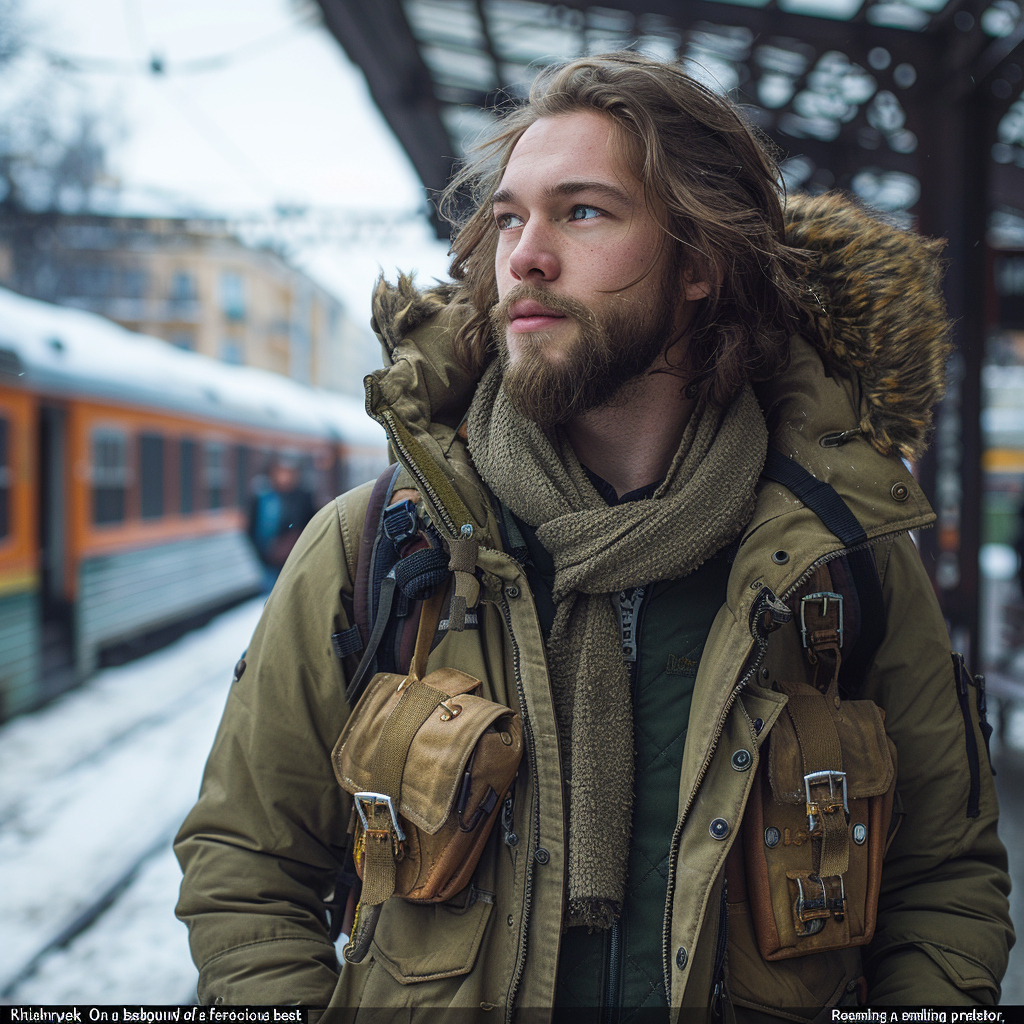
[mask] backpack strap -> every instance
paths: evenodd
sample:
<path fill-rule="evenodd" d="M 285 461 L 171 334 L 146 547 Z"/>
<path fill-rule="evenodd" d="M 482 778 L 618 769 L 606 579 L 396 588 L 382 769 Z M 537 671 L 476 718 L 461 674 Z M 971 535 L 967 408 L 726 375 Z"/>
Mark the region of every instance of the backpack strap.
<path fill-rule="evenodd" d="M 883 594 L 873 551 L 867 545 L 867 533 L 837 491 L 828 483 L 817 479 L 805 468 L 773 447 L 769 447 L 762 476 L 784 486 L 803 502 L 844 545 L 849 550 L 841 557 L 848 567 L 857 595 L 859 608 L 857 641 L 844 656 L 840 686 L 845 695 L 852 695 L 857 691 L 885 635 L 885 618 Z"/>

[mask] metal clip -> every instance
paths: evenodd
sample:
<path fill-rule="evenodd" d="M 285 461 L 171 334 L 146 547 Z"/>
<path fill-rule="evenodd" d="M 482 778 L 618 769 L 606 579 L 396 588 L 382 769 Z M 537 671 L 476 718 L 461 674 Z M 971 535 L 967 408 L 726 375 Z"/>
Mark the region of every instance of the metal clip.
<path fill-rule="evenodd" d="M 833 813 L 841 807 L 848 818 L 849 813 L 847 795 L 847 784 L 846 773 L 842 771 L 825 770 L 809 773 L 804 776 L 806 803 L 806 809 L 809 831 L 813 833 L 820 823 L 822 812 Z M 828 800 L 822 808 L 817 801 L 812 799 L 811 786 L 827 783 L 829 788 Z M 837 801 L 836 782 L 841 782 L 842 788 L 842 801 Z"/>
<path fill-rule="evenodd" d="M 353 794 L 356 808 L 365 831 L 370 828 L 366 814 L 363 808 L 363 802 L 375 807 L 379 804 L 386 806 L 390 814 L 395 835 L 399 842 L 404 842 L 406 838 L 405 834 L 400 825 L 392 798 L 386 794 L 376 792 L 366 791 Z"/>
<path fill-rule="evenodd" d="M 837 631 L 839 648 L 843 647 L 844 617 L 842 595 L 832 592 L 817 592 L 805 596 L 801 599 L 800 614 L 802 646 L 808 648 L 808 630 L 805 611 L 806 603 L 812 601 L 821 601 L 822 606 L 821 613 L 823 617 L 828 614 L 828 601 L 833 600 L 838 602 L 838 627 Z"/>
<path fill-rule="evenodd" d="M 811 874 L 806 880 L 820 888 L 820 894 L 809 897 L 804 892 L 804 880 L 800 875 L 796 878 L 798 893 L 795 910 L 798 921 L 805 926 L 804 936 L 814 934 L 824 926 L 824 919 L 834 915 L 838 920 L 842 920 L 845 914 L 846 896 L 843 875 L 838 876 L 840 892 L 838 897 L 829 897 L 823 878 Z"/>

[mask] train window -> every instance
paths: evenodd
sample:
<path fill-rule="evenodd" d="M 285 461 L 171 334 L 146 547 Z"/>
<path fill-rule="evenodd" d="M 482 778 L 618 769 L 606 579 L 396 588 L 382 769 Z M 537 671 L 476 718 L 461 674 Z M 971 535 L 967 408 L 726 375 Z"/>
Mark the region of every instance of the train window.
<path fill-rule="evenodd" d="M 94 431 L 92 439 L 93 522 L 98 525 L 124 521 L 127 477 L 127 440 L 124 432 L 107 429 Z"/>
<path fill-rule="evenodd" d="M 227 469 L 226 446 L 221 443 L 207 443 L 205 447 L 204 472 L 206 495 L 206 509 L 218 509 L 224 507 L 227 476 Z"/>
<path fill-rule="evenodd" d="M 11 489 L 10 446 L 10 430 L 7 418 L 0 417 L 0 539 L 6 538 L 10 532 L 10 495 Z"/>
<path fill-rule="evenodd" d="M 196 445 L 194 441 L 182 439 L 179 448 L 179 458 L 180 480 L 179 487 L 180 509 L 182 514 L 192 513 L 195 509 L 195 451 Z"/>
<path fill-rule="evenodd" d="M 156 518 L 164 515 L 165 505 L 165 442 L 162 436 L 154 434 L 141 434 L 139 447 L 140 461 L 140 510 L 142 518 Z"/>
<path fill-rule="evenodd" d="M 236 470 L 235 481 L 235 504 L 240 508 L 246 508 L 248 504 L 251 466 L 251 451 L 247 445 L 236 445 L 235 466 Z"/>

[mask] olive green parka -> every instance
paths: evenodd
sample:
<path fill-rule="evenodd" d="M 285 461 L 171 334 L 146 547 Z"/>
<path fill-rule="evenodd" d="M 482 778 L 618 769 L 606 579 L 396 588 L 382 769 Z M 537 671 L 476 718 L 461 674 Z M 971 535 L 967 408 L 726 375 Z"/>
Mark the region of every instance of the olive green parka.
<path fill-rule="evenodd" d="M 340 971 L 324 908 L 347 838 L 350 804 L 335 779 L 330 755 L 347 718 L 345 666 L 332 651 L 330 635 L 350 626 L 339 591 L 352 592 L 370 485 L 338 498 L 315 517 L 293 552 L 269 600 L 230 694 L 198 799 L 175 843 L 185 875 L 177 914 L 188 923 L 202 1002 L 331 1006 L 348 1019 L 413 1007 L 464 1008 L 468 1019 L 544 1021 L 550 1014 L 563 929 L 565 820 L 558 742 L 542 633 L 524 569 L 503 550 L 492 498 L 477 474 L 459 428 L 476 384 L 452 357 L 452 335 L 465 313 L 444 288 L 420 295 L 404 280 L 377 293 L 374 320 L 390 365 L 367 379 L 367 411 L 383 425 L 402 470 L 397 486 L 417 489 L 421 508 L 447 539 L 469 522 L 480 542 L 478 628 L 444 634 L 426 667 L 452 666 L 484 680 L 484 694 L 522 714 L 526 746 L 514 802 L 514 847 L 495 828 L 469 888 L 445 905 L 414 905 L 394 897 L 386 902 L 367 961 Z M 819 332 L 809 340 L 793 337 L 789 369 L 757 390 L 774 446 L 836 489 L 862 525 L 875 555 L 885 603 L 886 632 L 859 694 L 880 705 L 898 756 L 898 826 L 885 858 L 875 935 L 870 945 L 768 963 L 757 950 L 747 892 L 729 887 L 725 1015 L 740 1020 L 827 1018 L 823 1008 L 867 993 L 872 1005 L 994 1002 L 1012 941 L 1005 852 L 998 838 L 996 798 L 974 700 L 966 720 L 958 698 L 945 626 L 910 534 L 935 518 L 900 454 L 919 453 L 948 352 L 934 253 L 922 240 L 879 224 L 837 197 L 789 202 L 789 231 L 795 243 L 822 253 L 809 287 L 820 305 Z M 843 552 L 842 543 L 788 490 L 763 478 L 753 517 L 744 532 L 696 677 L 679 787 L 663 931 L 663 970 L 672 1020 L 697 1018 L 710 999 L 725 861 L 737 839 L 763 750 L 787 698 L 771 683 L 808 675 L 795 621 L 758 642 L 750 611 L 763 587 L 787 601 L 816 566 Z M 968 818 L 970 729 L 980 787 L 977 816 Z M 735 771 L 730 759 L 741 748 L 752 755 L 751 771 Z M 729 823 L 724 840 L 708 829 L 714 818 Z"/>

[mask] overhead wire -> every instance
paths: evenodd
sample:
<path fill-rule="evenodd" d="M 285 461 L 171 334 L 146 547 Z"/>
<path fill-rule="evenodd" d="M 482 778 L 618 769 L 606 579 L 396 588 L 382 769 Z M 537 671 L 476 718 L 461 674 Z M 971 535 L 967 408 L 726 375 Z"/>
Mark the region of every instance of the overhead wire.
<path fill-rule="evenodd" d="M 133 22 L 128 31 L 134 49 L 148 53 L 147 57 L 134 60 L 76 54 L 49 49 L 40 49 L 41 53 L 50 64 L 63 70 L 84 73 L 160 76 L 204 74 L 221 70 L 282 45 L 297 31 L 319 24 L 321 18 L 316 10 L 293 20 L 290 24 L 256 39 L 220 53 L 174 61 L 150 50 L 137 6 L 130 0 L 125 0 L 125 14 L 126 26 Z M 129 17 L 129 4 L 136 8 L 135 17 Z"/>

